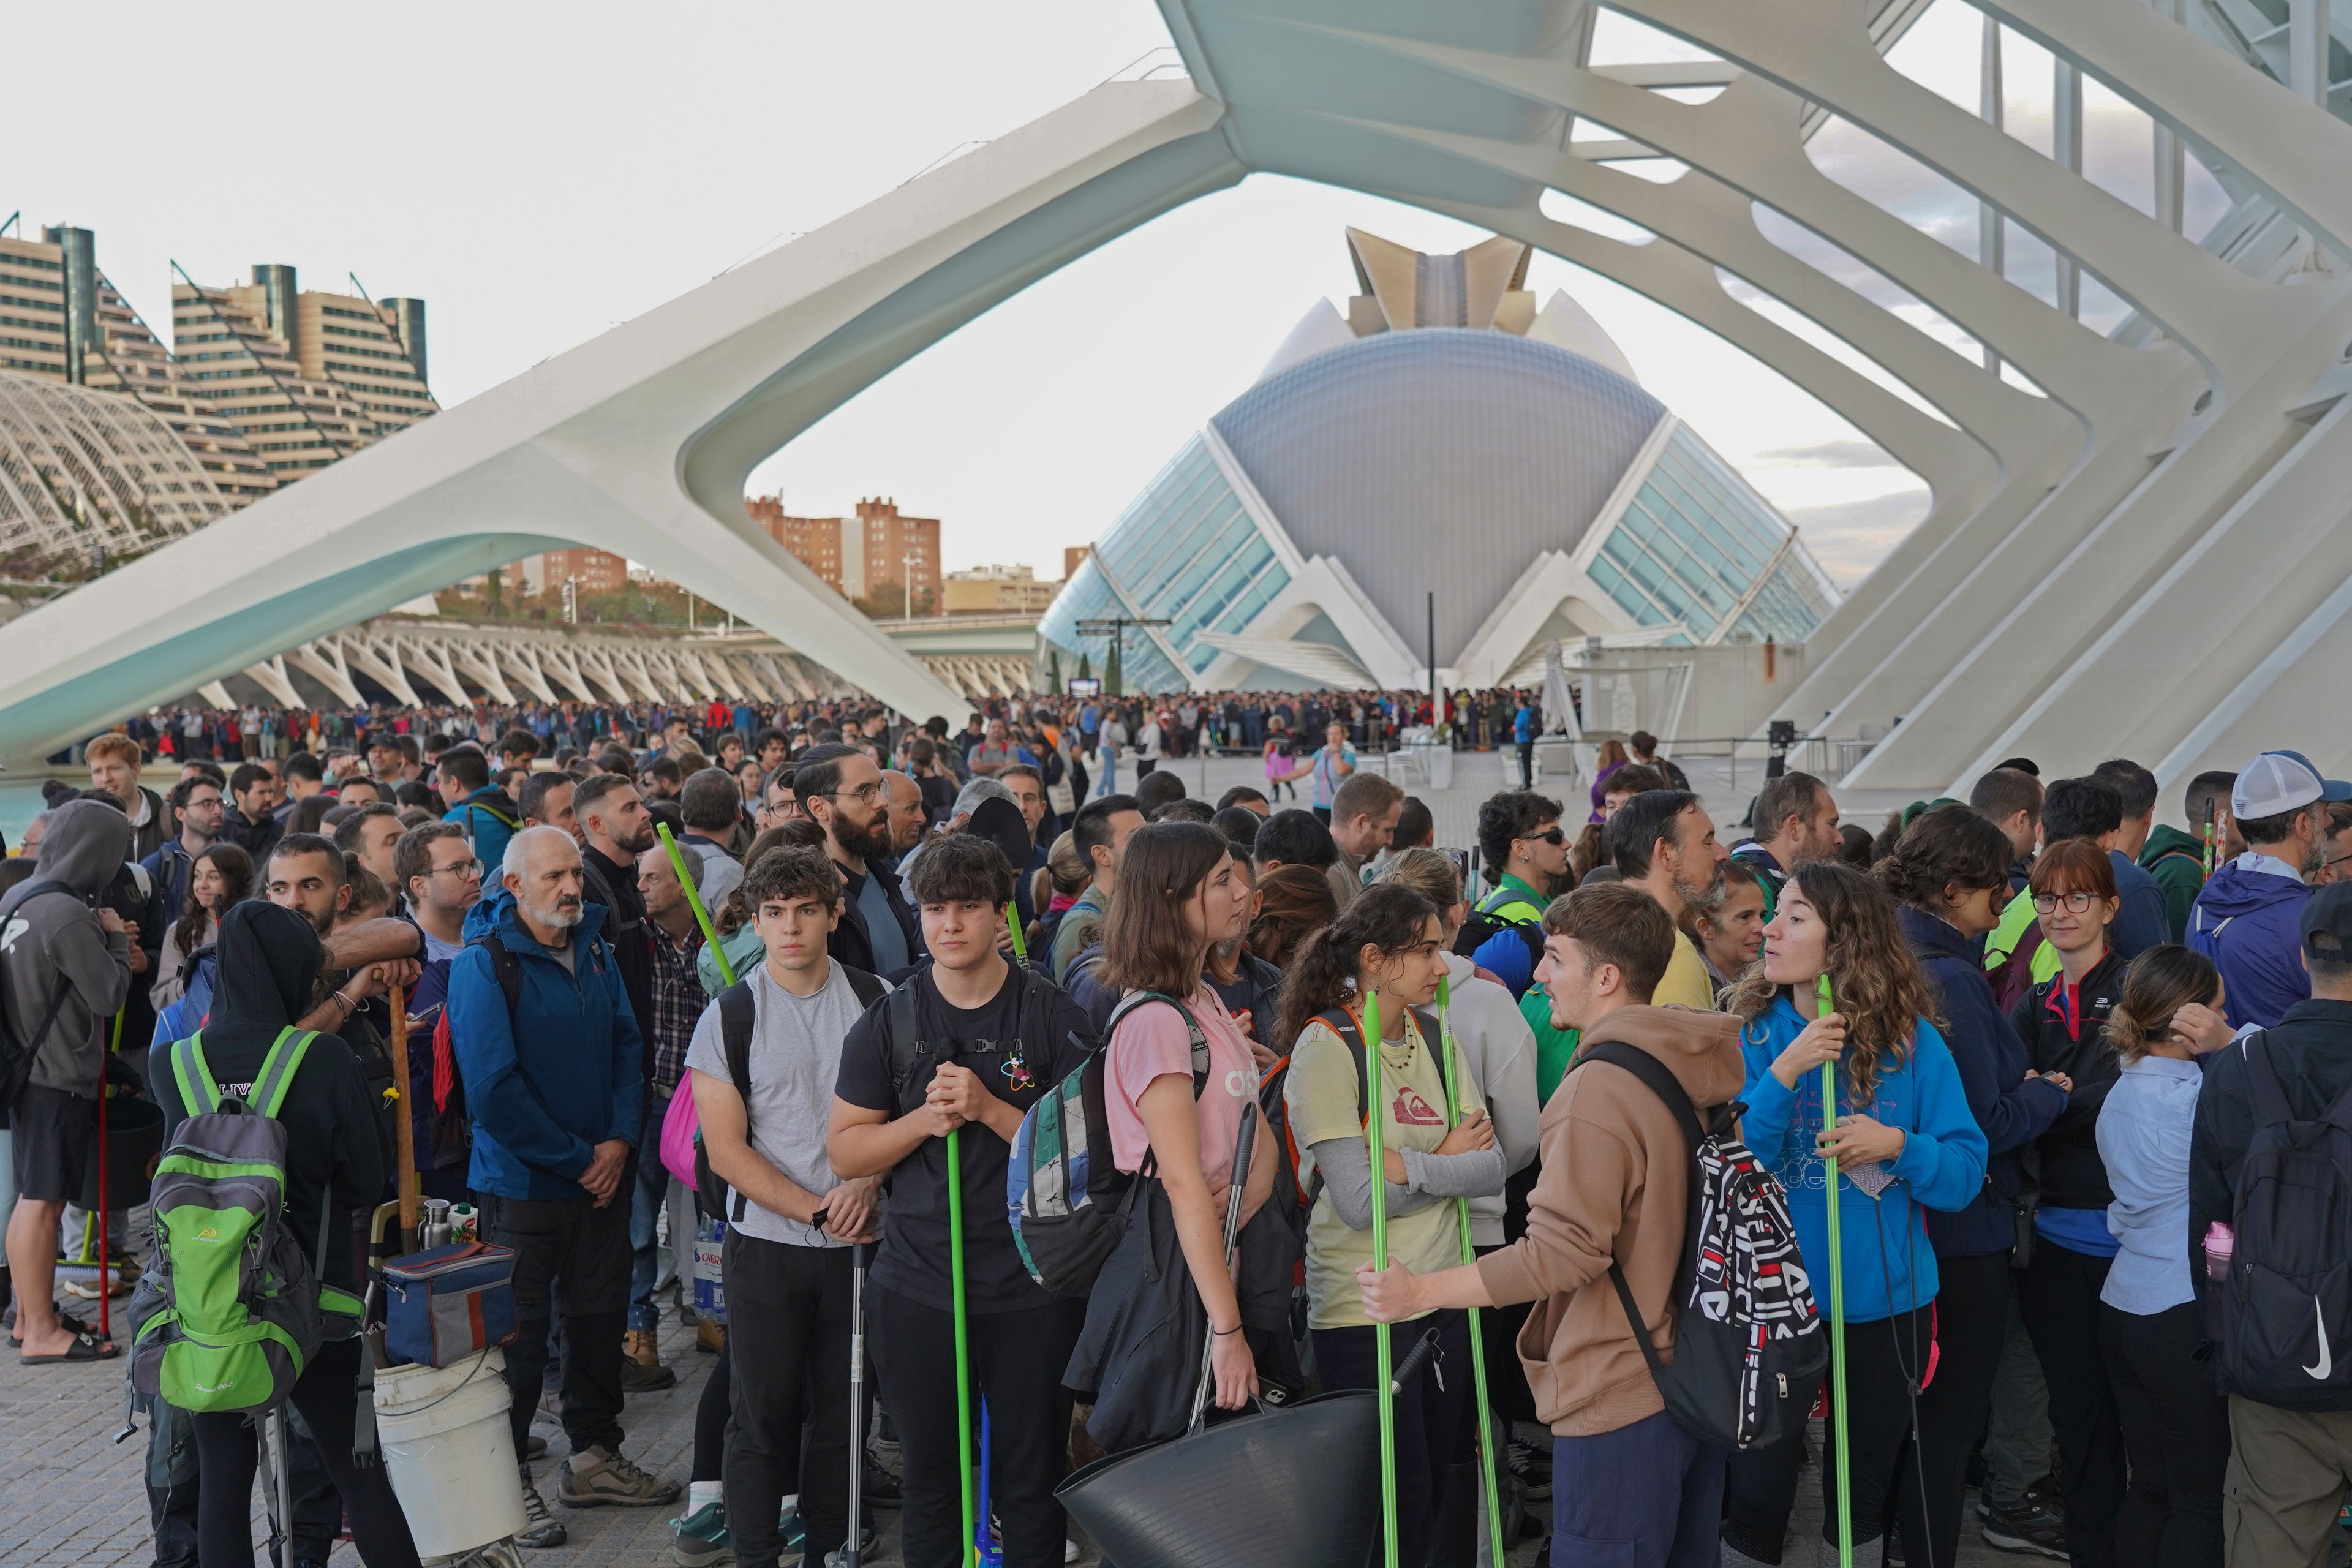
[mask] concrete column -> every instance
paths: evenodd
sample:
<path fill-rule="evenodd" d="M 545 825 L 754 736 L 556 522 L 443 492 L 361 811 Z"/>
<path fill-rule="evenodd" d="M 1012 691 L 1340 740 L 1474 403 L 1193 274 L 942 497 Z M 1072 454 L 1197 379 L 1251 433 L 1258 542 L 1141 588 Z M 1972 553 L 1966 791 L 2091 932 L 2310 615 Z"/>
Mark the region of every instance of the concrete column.
<path fill-rule="evenodd" d="M 2297 96 L 2326 108 L 2329 30 L 2329 0 L 2288 0 L 2289 86 Z"/>
<path fill-rule="evenodd" d="M 1996 130 L 2003 128 L 2005 114 L 2000 24 L 1989 15 L 1982 18 L 1979 66 L 1979 115 Z M 1992 203 L 1979 201 L 1979 263 L 1997 275 L 2005 275 L 2005 230 L 2001 213 Z M 2000 363 L 2000 354 L 1988 342 L 1982 350 L 1986 371 L 1998 374 Z"/>
<path fill-rule="evenodd" d="M 2077 176 L 2083 171 L 2083 91 L 2080 68 L 2063 57 L 2054 58 L 2053 87 L 2053 158 Z M 2062 249 L 2055 253 L 2055 305 L 2064 315 L 2080 318 L 2080 267 L 2075 258 Z"/>

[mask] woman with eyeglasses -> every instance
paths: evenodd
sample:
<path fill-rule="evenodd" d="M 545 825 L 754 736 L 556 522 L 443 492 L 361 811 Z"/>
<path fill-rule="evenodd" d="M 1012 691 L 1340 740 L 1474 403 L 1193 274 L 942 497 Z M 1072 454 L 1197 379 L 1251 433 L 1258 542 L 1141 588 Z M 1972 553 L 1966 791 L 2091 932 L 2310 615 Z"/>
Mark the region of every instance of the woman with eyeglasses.
<path fill-rule="evenodd" d="M 2063 1456 L 2065 1544 L 2075 1568 L 2110 1568 L 2116 1563 L 2116 1531 L 2125 1488 L 2125 1458 L 2116 1405 L 2100 1352 L 2100 1298 L 2118 1244 L 2108 1229 L 2107 1211 L 2115 1197 L 2095 1139 L 2100 1112 L 2119 1075 L 2121 1062 L 2106 1031 L 2107 1017 L 2123 994 L 2126 965 L 2107 943 L 2121 902 L 2108 855 L 2089 839 L 2069 838 L 2045 849 L 2033 867 L 2029 887 L 2040 926 L 2059 961 L 2059 973 L 2030 988 L 2011 1012 L 2011 1023 L 2027 1045 L 2034 1071 L 2071 1080 L 2070 1102 L 2034 1145 L 2039 1163 L 2039 1194 L 2030 1258 L 2015 1276 L 2020 1310 L 2044 1372 L 2051 1421 Z"/>

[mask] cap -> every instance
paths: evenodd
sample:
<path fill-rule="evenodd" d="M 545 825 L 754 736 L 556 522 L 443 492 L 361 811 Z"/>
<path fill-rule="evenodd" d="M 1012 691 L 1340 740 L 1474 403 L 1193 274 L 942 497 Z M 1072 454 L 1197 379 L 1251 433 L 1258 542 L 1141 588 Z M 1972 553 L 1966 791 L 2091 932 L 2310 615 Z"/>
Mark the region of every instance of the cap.
<path fill-rule="evenodd" d="M 2307 960 L 2313 963 L 2352 964 L 2352 883 L 2335 883 L 2319 889 L 2305 902 L 2299 922 L 2300 936 Z"/>
<path fill-rule="evenodd" d="M 2231 793 L 2231 812 L 2240 822 L 2275 816 L 2317 802 L 2352 800 L 2352 783 L 2326 779 L 2306 757 L 2294 751 L 2271 751 L 2258 753 L 2238 775 Z"/>

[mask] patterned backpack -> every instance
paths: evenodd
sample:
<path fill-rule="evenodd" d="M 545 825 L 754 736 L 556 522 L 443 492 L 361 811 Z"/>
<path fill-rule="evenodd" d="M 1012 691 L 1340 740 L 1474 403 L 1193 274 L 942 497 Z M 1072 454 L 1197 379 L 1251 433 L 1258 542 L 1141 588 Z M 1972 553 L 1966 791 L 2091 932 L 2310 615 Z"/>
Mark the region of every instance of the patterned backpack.
<path fill-rule="evenodd" d="M 158 1265 L 143 1276 L 128 1311 L 133 1333 L 129 1379 L 135 1389 L 192 1412 L 268 1411 L 284 1399 L 326 1337 L 323 1312 L 331 1311 L 355 1326 L 361 1303 L 340 1290 L 322 1294 L 310 1258 L 285 1222 L 287 1131 L 276 1117 L 315 1034 L 288 1028 L 273 1043 L 246 1100 L 223 1096 L 201 1049 L 201 1033 L 171 1045 L 171 1066 L 183 1104 L 190 1111 L 158 1165 L 152 1200 Z M 332 1203 L 322 1205 L 320 1254 L 323 1255 Z"/>
<path fill-rule="evenodd" d="M 1671 1300 L 1677 1304 L 1673 1362 L 1662 1363 L 1624 1274 L 1613 1261 L 1610 1276 L 1669 1415 L 1690 1434 L 1719 1447 L 1745 1449 L 1770 1444 L 1802 1429 L 1828 1362 L 1829 1349 L 1780 1184 L 1735 1134 L 1738 1103 L 1717 1108 L 1711 1125 L 1705 1124 L 1672 1070 L 1650 1054 L 1619 1041 L 1598 1041 L 1580 1051 L 1570 1070 L 1599 1060 L 1631 1071 L 1664 1102 L 1691 1142 L 1693 1163 L 1685 1242 Z"/>

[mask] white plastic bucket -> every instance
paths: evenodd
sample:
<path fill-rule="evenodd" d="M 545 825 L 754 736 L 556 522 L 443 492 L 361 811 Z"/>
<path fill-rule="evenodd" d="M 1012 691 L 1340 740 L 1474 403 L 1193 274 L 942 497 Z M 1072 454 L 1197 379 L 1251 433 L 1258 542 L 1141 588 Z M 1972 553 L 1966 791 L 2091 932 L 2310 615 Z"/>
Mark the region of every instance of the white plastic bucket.
<path fill-rule="evenodd" d="M 390 1480 L 406 1516 L 418 1554 L 428 1561 L 478 1549 L 520 1532 L 526 1525 L 510 1426 L 511 1395 L 503 1378 L 504 1352 L 495 1345 L 442 1369 L 412 1364 L 382 1369 L 375 1373 L 374 1401 L 380 1444 Z"/>

